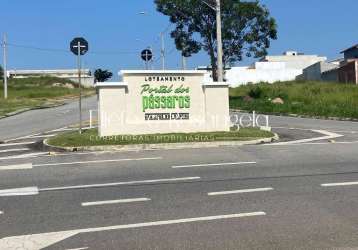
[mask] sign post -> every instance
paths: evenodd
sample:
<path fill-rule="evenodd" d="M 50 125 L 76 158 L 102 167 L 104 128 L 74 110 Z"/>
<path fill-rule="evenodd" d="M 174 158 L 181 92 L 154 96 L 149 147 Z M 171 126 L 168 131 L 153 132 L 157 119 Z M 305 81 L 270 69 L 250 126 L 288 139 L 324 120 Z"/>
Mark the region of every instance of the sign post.
<path fill-rule="evenodd" d="M 78 56 L 77 57 L 78 70 L 78 74 L 79 82 L 78 80 L 79 88 L 79 122 L 80 120 L 79 127 L 79 133 L 82 134 L 82 95 L 81 76 L 81 56 L 86 54 L 88 51 L 89 45 L 88 47 L 88 42 L 83 38 L 76 38 L 74 39 L 73 39 L 70 45 L 70 48 L 73 53 Z"/>
<path fill-rule="evenodd" d="M 150 49 L 146 49 L 141 52 L 141 57 L 144 62 L 145 60 L 146 70 L 148 70 L 148 62 L 152 60 L 153 56 L 153 54 L 151 50 Z"/>

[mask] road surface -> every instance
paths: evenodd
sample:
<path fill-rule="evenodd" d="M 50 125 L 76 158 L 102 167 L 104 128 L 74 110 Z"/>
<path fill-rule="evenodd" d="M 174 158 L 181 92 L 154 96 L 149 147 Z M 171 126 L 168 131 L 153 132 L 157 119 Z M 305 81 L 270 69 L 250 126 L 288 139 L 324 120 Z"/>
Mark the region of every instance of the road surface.
<path fill-rule="evenodd" d="M 0 249 L 201 249 L 358 249 L 358 123 L 279 117 L 271 117 L 270 121 L 275 131 L 283 135 L 282 141 L 275 144 L 270 144 L 236 147 L 128 152 L 62 153 L 54 156 L 34 149 L 29 143 L 54 135 L 55 131 L 11 141 L 0 148 Z"/>

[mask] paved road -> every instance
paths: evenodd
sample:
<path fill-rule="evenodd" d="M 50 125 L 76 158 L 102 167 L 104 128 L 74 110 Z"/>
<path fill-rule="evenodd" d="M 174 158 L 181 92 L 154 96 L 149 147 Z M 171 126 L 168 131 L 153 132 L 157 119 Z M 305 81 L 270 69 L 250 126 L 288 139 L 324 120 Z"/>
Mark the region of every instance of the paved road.
<path fill-rule="evenodd" d="M 358 249 L 358 243 L 358 153 L 358 123 L 277 117 L 271 117 L 271 123 L 280 134 L 284 135 L 281 143 L 253 146 L 132 152 L 72 153 L 49 155 L 31 148 L 31 152 L 6 152 L 0 154 L 0 249 L 343 249 Z M 42 138 L 28 137 L 10 142 L 21 143 Z M 23 145 L 2 145 L 7 149 L 15 148 Z M 58 132 L 54 131 L 39 135 L 46 137 Z"/>
<path fill-rule="evenodd" d="M 74 102 L 71 102 L 57 108 L 34 110 L 10 117 L 4 119 L 0 119 L 0 141 L 2 141 L 13 138 L 18 137 L 39 133 L 51 130 L 60 128 L 71 124 L 78 123 L 79 119 L 78 108 L 78 101 Z M 89 119 L 89 110 L 97 110 L 96 96 L 91 97 L 83 99 L 83 119 Z"/>

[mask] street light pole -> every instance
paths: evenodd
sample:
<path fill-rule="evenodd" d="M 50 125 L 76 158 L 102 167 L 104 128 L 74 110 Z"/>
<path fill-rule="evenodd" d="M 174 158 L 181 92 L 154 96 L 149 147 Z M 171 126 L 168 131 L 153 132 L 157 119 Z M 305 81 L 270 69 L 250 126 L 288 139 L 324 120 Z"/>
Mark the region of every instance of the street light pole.
<path fill-rule="evenodd" d="M 7 39 L 6 34 L 4 34 L 3 41 L 3 73 L 4 91 L 4 99 L 7 99 L 8 97 L 8 93 L 7 70 Z"/>
<path fill-rule="evenodd" d="M 220 0 L 216 0 L 216 11 L 217 35 L 217 66 L 218 80 L 219 82 L 223 82 L 224 79 L 223 74 L 223 54 L 222 35 L 222 30 L 221 11 L 221 5 Z"/>
<path fill-rule="evenodd" d="M 164 33 L 162 32 L 160 33 L 161 41 L 161 55 L 162 69 L 164 72 L 165 68 L 165 48 L 164 37 Z"/>

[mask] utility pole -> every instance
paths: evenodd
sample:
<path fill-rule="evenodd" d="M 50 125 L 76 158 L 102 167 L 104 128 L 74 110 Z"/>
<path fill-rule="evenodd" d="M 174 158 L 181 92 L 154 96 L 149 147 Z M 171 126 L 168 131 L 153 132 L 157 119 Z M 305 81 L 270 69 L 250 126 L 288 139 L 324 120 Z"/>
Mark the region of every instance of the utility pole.
<path fill-rule="evenodd" d="M 79 117 L 80 121 L 79 128 L 79 133 L 82 134 L 82 94 L 81 77 L 81 43 L 79 40 L 77 44 L 78 48 L 78 54 L 77 58 L 78 66 L 79 89 Z"/>
<path fill-rule="evenodd" d="M 161 41 L 161 56 L 162 70 L 165 70 L 165 48 L 164 37 L 164 33 L 162 32 L 160 33 Z"/>
<path fill-rule="evenodd" d="M 182 57 L 182 70 L 186 70 L 186 58 L 183 54 Z"/>
<path fill-rule="evenodd" d="M 221 18 L 221 5 L 220 0 L 216 0 L 217 4 L 216 5 L 216 11 L 217 35 L 217 66 L 218 82 L 223 82 L 224 78 L 223 77 L 223 54 L 222 35 L 222 30 L 221 23 L 222 25 Z"/>
<path fill-rule="evenodd" d="M 7 99 L 8 97 L 8 93 L 7 70 L 7 39 L 6 34 L 4 34 L 3 39 L 3 73 L 4 91 L 4 99 Z"/>

